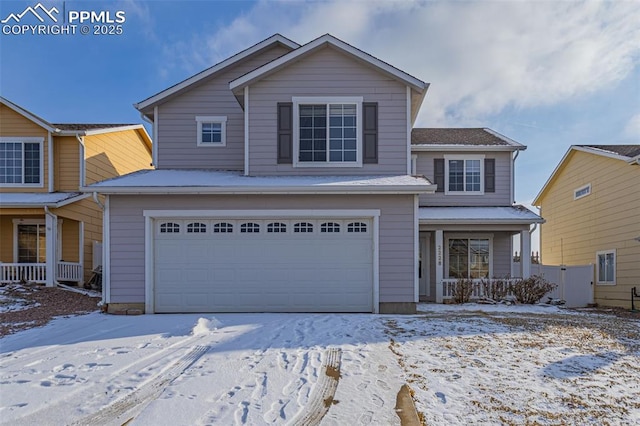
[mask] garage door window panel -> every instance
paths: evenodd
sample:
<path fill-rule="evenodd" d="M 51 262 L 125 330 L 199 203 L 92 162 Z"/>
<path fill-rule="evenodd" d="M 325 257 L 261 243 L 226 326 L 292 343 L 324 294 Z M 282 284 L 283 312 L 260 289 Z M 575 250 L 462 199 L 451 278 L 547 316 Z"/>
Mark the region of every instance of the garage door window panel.
<path fill-rule="evenodd" d="M 299 222 L 294 224 L 294 233 L 312 233 L 313 231 L 313 224 L 308 222 Z"/>
<path fill-rule="evenodd" d="M 347 232 L 350 233 L 366 233 L 367 231 L 367 224 L 362 222 L 352 222 L 348 224 L 347 228 Z"/>
<path fill-rule="evenodd" d="M 240 225 L 240 233 L 259 233 L 260 231 L 260 225 L 257 223 L 252 222 L 248 223 L 244 223 Z"/>
<path fill-rule="evenodd" d="M 220 222 L 222 223 L 218 223 L 214 224 L 213 229 L 213 233 L 232 233 L 233 231 L 233 224 L 226 222 Z"/>
<path fill-rule="evenodd" d="M 202 233 L 206 233 L 207 229 L 207 225 L 204 223 L 198 222 L 188 223 L 186 229 L 188 234 L 191 233 L 201 234 Z"/>
<path fill-rule="evenodd" d="M 339 233 L 340 231 L 340 224 L 335 222 L 326 222 L 321 224 L 320 231 L 322 233 Z"/>
<path fill-rule="evenodd" d="M 180 224 L 175 222 L 166 222 L 160 224 L 160 233 L 163 234 L 176 234 L 180 232 Z"/>
<path fill-rule="evenodd" d="M 286 233 L 287 231 L 287 226 L 285 223 L 277 222 L 272 222 L 274 223 L 269 223 L 267 226 L 267 233 Z"/>

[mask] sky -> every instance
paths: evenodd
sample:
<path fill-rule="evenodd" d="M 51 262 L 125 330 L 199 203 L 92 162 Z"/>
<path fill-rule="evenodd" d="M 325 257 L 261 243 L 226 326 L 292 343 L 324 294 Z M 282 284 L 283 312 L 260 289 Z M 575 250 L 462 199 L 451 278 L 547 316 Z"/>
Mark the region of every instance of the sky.
<path fill-rule="evenodd" d="M 571 144 L 640 144 L 640 1 L 364 1 L 342 0 L 314 1 L 63 1 L 41 0 L 47 10 L 108 12 L 113 20 L 123 11 L 122 34 L 93 35 L 94 24 L 89 23 L 90 34 L 82 35 L 78 21 L 76 34 L 45 35 L 41 34 L 0 34 L 0 94 L 51 122 L 106 122 L 141 123 L 141 117 L 132 105 L 278 32 L 302 45 L 327 32 L 431 84 L 414 127 L 488 127 L 529 147 L 516 161 L 516 202 L 530 204 Z M 0 1 L 0 20 L 21 12 L 38 1 Z M 25 15 L 21 23 L 38 24 L 33 16 Z"/>

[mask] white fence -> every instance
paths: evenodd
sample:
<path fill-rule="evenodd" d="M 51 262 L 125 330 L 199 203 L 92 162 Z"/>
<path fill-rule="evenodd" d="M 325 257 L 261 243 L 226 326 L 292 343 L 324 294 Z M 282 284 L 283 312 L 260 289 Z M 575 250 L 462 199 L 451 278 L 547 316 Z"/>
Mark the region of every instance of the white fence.
<path fill-rule="evenodd" d="M 0 283 L 9 283 L 30 282 L 43 284 L 46 283 L 46 264 L 42 263 L 0 263 Z M 60 281 L 83 282 L 83 268 L 80 263 L 68 262 L 58 262 L 56 266 L 56 280 Z"/>
<path fill-rule="evenodd" d="M 542 302 L 544 302 L 550 297 L 566 301 L 565 307 L 584 307 L 594 302 L 593 289 L 593 280 L 594 278 L 593 265 L 563 266 L 559 266 L 531 264 L 531 275 L 539 275 L 549 282 L 557 284 L 557 288 L 543 297 Z M 512 263 L 512 273 L 519 275 L 519 263 Z"/>

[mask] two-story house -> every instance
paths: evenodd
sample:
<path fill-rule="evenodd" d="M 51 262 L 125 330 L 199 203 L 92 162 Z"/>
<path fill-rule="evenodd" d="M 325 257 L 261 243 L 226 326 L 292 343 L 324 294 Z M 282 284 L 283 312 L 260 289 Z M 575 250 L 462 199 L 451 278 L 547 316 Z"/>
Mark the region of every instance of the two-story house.
<path fill-rule="evenodd" d="M 533 202 L 545 216 L 546 222 L 541 228 L 541 258 L 546 265 L 594 265 L 593 290 L 594 301 L 599 305 L 631 308 L 631 293 L 633 286 L 640 290 L 640 144 L 630 145 L 574 145 L 569 148 Z"/>
<path fill-rule="evenodd" d="M 88 278 L 100 254 L 93 252 L 95 243 L 102 241 L 102 211 L 100 199 L 94 200 L 91 194 L 78 192 L 81 186 L 149 167 L 151 160 L 151 140 L 142 125 L 108 124 L 52 124 L 4 98 L 0 98 L 0 283 L 25 281 L 43 283 L 51 286 L 58 282 L 82 282 Z"/>
<path fill-rule="evenodd" d="M 411 130 L 429 84 L 327 34 L 302 46 L 277 34 L 246 50 L 135 105 L 153 126 L 155 170 L 138 172 L 85 187 L 83 191 L 105 194 L 105 231 L 104 300 L 110 312 L 142 309 L 146 312 L 415 312 L 420 297 L 442 300 L 436 283 L 451 276 L 442 260 L 452 251 L 443 246 L 450 243 L 458 255 L 456 273 L 463 274 L 463 244 L 468 245 L 467 264 L 474 274 L 508 273 L 511 257 L 510 234 L 520 233 L 528 244 L 528 226 L 541 218 L 511 205 L 514 154 L 524 147 L 490 131 L 478 130 L 454 143 L 433 136 L 434 130 Z M 451 219 L 445 206 L 487 206 Z M 434 220 L 427 206 L 434 196 L 438 217 Z M 476 267 L 477 254 L 487 261 Z"/>

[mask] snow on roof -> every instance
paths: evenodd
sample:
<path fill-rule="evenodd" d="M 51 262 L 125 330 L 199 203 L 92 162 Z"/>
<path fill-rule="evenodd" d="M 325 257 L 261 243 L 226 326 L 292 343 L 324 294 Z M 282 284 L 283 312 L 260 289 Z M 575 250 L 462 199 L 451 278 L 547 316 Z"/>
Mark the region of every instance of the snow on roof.
<path fill-rule="evenodd" d="M 407 175 L 381 176 L 263 176 L 257 177 L 245 176 L 240 172 L 228 171 L 160 169 L 162 170 L 144 170 L 97 183 L 84 188 L 83 191 L 94 191 L 108 193 L 157 193 L 170 192 L 174 193 L 205 192 L 265 192 L 288 191 L 344 191 L 387 190 L 404 191 L 413 193 L 434 191 L 434 186 L 427 178 Z"/>
<path fill-rule="evenodd" d="M 538 215 L 520 205 L 513 206 L 483 207 L 423 207 L 419 208 L 419 220 L 430 223 L 454 223 L 467 222 L 472 223 L 476 222 L 527 223 L 541 223 L 545 221 Z"/>
<path fill-rule="evenodd" d="M 71 202 L 74 202 L 76 197 L 84 198 L 88 195 L 77 192 L 73 192 L 69 193 L 65 192 L 56 192 L 52 193 L 0 193 L 0 207 L 26 207 L 30 206 L 37 207 L 47 206 L 52 207 L 60 207 Z"/>

